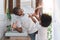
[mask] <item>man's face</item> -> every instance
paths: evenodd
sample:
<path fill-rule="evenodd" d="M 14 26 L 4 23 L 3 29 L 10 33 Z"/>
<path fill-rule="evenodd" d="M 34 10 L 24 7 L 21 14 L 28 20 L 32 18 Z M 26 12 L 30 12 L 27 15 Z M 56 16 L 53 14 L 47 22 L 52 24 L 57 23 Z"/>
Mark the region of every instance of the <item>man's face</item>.
<path fill-rule="evenodd" d="M 20 16 L 24 14 L 22 9 L 20 9 L 19 8 L 18 13 Z"/>

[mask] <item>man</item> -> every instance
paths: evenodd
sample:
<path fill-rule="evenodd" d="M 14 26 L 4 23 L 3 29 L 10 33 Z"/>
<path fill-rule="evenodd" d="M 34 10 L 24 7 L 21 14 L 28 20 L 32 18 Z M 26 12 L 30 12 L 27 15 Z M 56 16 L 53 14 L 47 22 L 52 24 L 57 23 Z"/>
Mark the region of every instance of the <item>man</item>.
<path fill-rule="evenodd" d="M 13 9 L 13 13 L 14 13 L 15 17 L 17 16 L 17 18 L 15 19 L 16 21 L 12 23 L 12 28 L 18 31 L 18 32 L 21 32 L 22 31 L 22 28 L 23 30 L 25 29 L 31 38 L 31 40 L 35 40 L 35 35 L 36 35 L 37 28 L 35 27 L 35 23 L 34 23 L 35 21 L 33 22 L 29 16 L 29 15 L 23 13 L 22 9 L 16 7 Z M 23 28 L 24 28 L 24 29 Z"/>

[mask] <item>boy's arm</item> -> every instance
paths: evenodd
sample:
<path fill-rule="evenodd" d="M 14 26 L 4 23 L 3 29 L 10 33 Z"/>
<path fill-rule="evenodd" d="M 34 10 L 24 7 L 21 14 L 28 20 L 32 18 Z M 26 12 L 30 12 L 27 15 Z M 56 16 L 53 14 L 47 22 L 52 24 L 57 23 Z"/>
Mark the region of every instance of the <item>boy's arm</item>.
<path fill-rule="evenodd" d="M 35 12 L 34 14 L 32 14 L 33 17 L 34 15 L 39 22 L 40 20 L 40 18 L 36 16 Z"/>
<path fill-rule="evenodd" d="M 15 23 L 13 23 L 12 28 L 18 31 L 18 32 L 22 32 L 22 27 L 18 28 Z"/>
<path fill-rule="evenodd" d="M 31 18 L 34 23 L 36 23 L 36 20 L 32 17 L 34 16 L 29 15 L 30 19 Z"/>
<path fill-rule="evenodd" d="M 40 21 L 40 18 L 36 16 L 35 16 L 38 21 Z"/>

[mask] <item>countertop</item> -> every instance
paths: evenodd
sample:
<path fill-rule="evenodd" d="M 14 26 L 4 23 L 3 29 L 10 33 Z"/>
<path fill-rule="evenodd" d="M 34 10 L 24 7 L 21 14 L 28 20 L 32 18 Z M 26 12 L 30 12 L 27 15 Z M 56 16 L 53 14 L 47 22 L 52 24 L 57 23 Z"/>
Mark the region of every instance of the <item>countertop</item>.
<path fill-rule="evenodd" d="M 28 33 L 25 31 L 21 33 L 20 33 L 16 31 L 7 31 L 5 34 L 5 36 L 10 36 L 8 37 L 13 36 L 28 36 Z"/>

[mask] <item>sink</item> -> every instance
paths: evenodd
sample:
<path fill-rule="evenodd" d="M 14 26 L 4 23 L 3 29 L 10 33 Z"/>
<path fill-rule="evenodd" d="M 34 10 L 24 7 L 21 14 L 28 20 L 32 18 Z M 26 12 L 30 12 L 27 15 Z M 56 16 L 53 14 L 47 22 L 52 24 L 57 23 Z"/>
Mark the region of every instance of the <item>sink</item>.
<path fill-rule="evenodd" d="M 20 33 L 16 31 L 7 31 L 5 34 L 5 36 L 10 36 L 8 37 L 13 36 L 28 36 L 28 33 L 25 31 L 21 33 Z"/>

